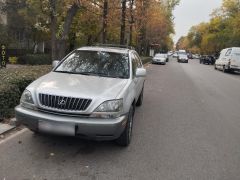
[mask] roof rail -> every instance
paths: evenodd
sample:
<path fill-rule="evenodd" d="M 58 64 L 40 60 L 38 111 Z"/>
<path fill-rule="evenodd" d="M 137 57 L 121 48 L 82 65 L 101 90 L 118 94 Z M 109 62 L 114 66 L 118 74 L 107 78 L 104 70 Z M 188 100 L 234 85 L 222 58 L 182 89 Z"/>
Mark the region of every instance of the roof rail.
<path fill-rule="evenodd" d="M 131 46 L 126 45 L 112 44 L 104 44 L 98 43 L 94 45 L 96 46 L 109 47 L 116 47 L 121 48 L 125 48 L 133 50 L 135 50 L 135 48 Z"/>

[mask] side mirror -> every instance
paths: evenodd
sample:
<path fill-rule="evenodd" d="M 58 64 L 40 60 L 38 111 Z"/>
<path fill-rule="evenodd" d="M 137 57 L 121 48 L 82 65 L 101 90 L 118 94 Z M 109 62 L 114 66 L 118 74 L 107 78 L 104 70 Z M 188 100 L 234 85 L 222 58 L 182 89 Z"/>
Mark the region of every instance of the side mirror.
<path fill-rule="evenodd" d="M 52 67 L 55 68 L 58 64 L 60 61 L 56 60 L 55 59 L 52 63 Z"/>
<path fill-rule="evenodd" d="M 146 69 L 144 68 L 137 68 L 136 71 L 136 77 L 145 77 L 146 75 Z"/>

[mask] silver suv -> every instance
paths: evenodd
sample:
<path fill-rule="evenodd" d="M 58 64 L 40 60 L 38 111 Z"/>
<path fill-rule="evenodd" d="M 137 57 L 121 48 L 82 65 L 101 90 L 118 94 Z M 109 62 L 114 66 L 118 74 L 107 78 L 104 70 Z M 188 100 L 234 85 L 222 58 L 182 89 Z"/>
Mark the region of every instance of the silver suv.
<path fill-rule="evenodd" d="M 115 140 L 121 145 L 126 146 L 130 143 L 132 131 L 133 120 L 135 109 L 135 105 L 140 106 L 143 100 L 143 92 L 146 73 L 139 56 L 134 50 L 126 48 L 97 46 L 95 47 L 84 47 L 77 49 L 72 52 L 59 62 L 54 62 L 55 66 L 51 72 L 41 77 L 29 85 L 23 93 L 19 105 L 15 108 L 17 120 L 28 127 L 31 131 L 68 136 L 76 136 L 99 140 Z"/>

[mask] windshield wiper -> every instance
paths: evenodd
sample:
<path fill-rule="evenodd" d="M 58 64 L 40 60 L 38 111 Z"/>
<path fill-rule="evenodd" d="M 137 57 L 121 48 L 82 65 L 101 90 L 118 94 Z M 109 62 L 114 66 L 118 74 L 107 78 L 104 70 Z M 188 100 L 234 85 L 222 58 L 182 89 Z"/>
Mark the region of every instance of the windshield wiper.
<path fill-rule="evenodd" d="M 69 71 L 55 71 L 53 72 L 65 73 L 72 73 Z"/>
<path fill-rule="evenodd" d="M 95 76 L 98 75 L 92 72 L 79 72 L 74 74 L 88 75 L 93 75 Z"/>
<path fill-rule="evenodd" d="M 126 79 L 126 77 L 124 76 L 110 76 L 108 77 L 115 78 Z"/>
<path fill-rule="evenodd" d="M 55 72 L 64 73 L 75 74 L 88 75 L 97 75 L 95 73 L 89 72 L 78 72 L 64 71 L 53 71 Z"/>
<path fill-rule="evenodd" d="M 77 74 L 90 76 L 90 75 L 102 77 L 116 78 L 120 78 L 123 79 L 127 77 L 123 76 L 111 76 L 105 73 L 100 73 L 86 72 L 78 72 L 64 71 L 53 71 L 55 72 L 64 73 L 73 74 Z"/>

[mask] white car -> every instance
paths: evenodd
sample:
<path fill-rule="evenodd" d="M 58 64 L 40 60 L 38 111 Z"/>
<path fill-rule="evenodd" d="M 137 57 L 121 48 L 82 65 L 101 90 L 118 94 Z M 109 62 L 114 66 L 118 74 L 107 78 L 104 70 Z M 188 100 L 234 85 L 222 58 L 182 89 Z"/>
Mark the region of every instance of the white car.
<path fill-rule="evenodd" d="M 223 72 L 240 71 L 240 47 L 230 47 L 232 48 L 227 48 L 222 50 L 218 59 L 216 60 L 215 65 L 215 69 L 219 69 L 223 71 Z"/>
<path fill-rule="evenodd" d="M 178 58 L 177 61 L 179 62 L 188 63 L 188 58 L 187 53 L 183 52 L 179 52 L 178 54 Z"/>
<path fill-rule="evenodd" d="M 28 127 L 31 131 L 45 133 L 68 136 L 74 136 L 99 140 L 117 140 L 118 144 L 125 146 L 129 145 L 131 138 L 135 106 L 141 106 L 143 99 L 143 94 L 146 71 L 143 66 L 141 60 L 136 51 L 128 48 L 97 46 L 83 47 L 75 50 L 60 61 L 53 63 L 55 67 L 53 71 L 43 76 L 32 83 L 27 87 L 22 96 L 20 101 L 20 105 L 15 108 L 17 120 Z"/>
<path fill-rule="evenodd" d="M 168 60 L 168 55 L 166 54 L 162 54 L 158 53 L 157 55 L 156 53 L 152 60 L 152 64 L 156 63 L 165 65 Z"/>
<path fill-rule="evenodd" d="M 173 53 L 173 58 L 178 58 L 178 53 L 176 52 Z"/>

